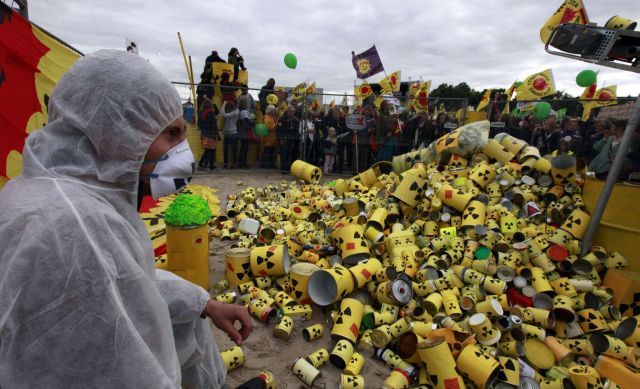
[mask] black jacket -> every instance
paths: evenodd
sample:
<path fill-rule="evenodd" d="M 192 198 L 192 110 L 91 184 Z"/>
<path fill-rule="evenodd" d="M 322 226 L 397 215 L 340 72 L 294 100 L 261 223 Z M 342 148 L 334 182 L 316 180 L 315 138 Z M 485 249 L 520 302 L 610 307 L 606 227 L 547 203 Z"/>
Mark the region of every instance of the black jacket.
<path fill-rule="evenodd" d="M 285 115 L 281 118 L 280 118 L 277 124 L 276 131 L 276 136 L 278 140 L 289 140 L 298 139 L 299 137 L 298 131 L 299 127 L 299 120 L 295 117 L 289 118 Z"/>

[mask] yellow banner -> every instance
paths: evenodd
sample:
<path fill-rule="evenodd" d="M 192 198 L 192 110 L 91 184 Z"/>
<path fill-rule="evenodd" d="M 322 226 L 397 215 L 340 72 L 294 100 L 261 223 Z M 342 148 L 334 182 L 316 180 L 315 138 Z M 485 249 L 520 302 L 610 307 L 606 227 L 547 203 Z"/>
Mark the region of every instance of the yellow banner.
<path fill-rule="evenodd" d="M 586 10 L 581 0 L 566 0 L 546 22 L 540 30 L 540 37 L 543 43 L 546 43 L 554 28 L 562 24 L 566 24 L 570 23 L 575 24 L 587 24 L 589 21 Z"/>
<path fill-rule="evenodd" d="M 476 109 L 476 111 L 480 111 L 486 108 L 490 102 L 491 94 L 493 90 L 492 89 L 488 89 L 482 97 Z"/>
<path fill-rule="evenodd" d="M 379 82 L 380 85 L 384 94 L 389 94 L 393 92 L 396 92 L 400 90 L 400 83 L 401 71 L 397 71 L 390 74 Z"/>
<path fill-rule="evenodd" d="M 517 100 L 535 100 L 555 94 L 556 90 L 553 76 L 551 68 L 531 75 L 524 80 L 520 86 L 516 88 L 517 96 Z"/>

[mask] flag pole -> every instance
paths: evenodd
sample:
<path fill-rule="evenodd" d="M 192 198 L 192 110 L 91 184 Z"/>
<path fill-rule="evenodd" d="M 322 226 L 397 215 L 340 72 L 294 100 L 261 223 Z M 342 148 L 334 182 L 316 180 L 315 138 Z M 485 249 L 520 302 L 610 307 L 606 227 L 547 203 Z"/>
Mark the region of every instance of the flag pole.
<path fill-rule="evenodd" d="M 400 122 L 399 115 L 398 116 L 396 119 L 399 131 L 400 130 L 401 130 L 400 126 Z M 389 79 L 385 69 L 383 65 L 383 72 L 387 80 Z M 393 89 L 391 92 L 391 93 L 393 97 Z M 375 43 L 373 45 L 375 48 Z M 376 51 L 377 53 L 377 49 L 376 47 Z M 379 57 L 379 52 L 378 55 Z M 400 83 L 400 80 L 399 81 Z M 384 97 L 383 98 L 384 100 Z"/>

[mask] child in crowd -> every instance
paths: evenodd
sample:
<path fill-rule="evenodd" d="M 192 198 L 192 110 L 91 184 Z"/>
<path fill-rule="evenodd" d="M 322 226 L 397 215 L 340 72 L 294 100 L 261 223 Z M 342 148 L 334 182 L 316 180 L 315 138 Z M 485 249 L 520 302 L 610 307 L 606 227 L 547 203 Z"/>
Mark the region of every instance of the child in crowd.
<path fill-rule="evenodd" d="M 201 140 L 204 152 L 199 162 L 199 167 L 203 169 L 209 168 L 212 172 L 215 168 L 215 162 L 217 143 L 220 139 L 217 129 L 217 116 L 219 112 L 217 106 L 208 99 L 204 99 L 200 108 L 198 124 L 201 132 Z"/>
<path fill-rule="evenodd" d="M 337 149 L 337 144 L 336 129 L 333 127 L 329 127 L 327 137 L 324 142 L 324 173 L 326 174 L 330 173 L 333 169 L 334 162 Z"/>

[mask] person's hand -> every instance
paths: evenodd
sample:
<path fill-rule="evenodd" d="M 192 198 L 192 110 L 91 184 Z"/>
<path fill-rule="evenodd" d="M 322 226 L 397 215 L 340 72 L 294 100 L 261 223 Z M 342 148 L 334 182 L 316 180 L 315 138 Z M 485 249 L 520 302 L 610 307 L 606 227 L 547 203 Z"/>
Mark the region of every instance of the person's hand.
<path fill-rule="evenodd" d="M 241 345 L 243 341 L 247 339 L 252 330 L 253 324 L 247 308 L 239 305 L 221 303 L 214 300 L 209 300 L 205 306 L 203 314 L 211 319 L 215 326 L 228 334 L 229 338 L 234 341 L 237 345 Z M 236 329 L 235 325 L 236 320 L 240 322 L 242 328 Z"/>

